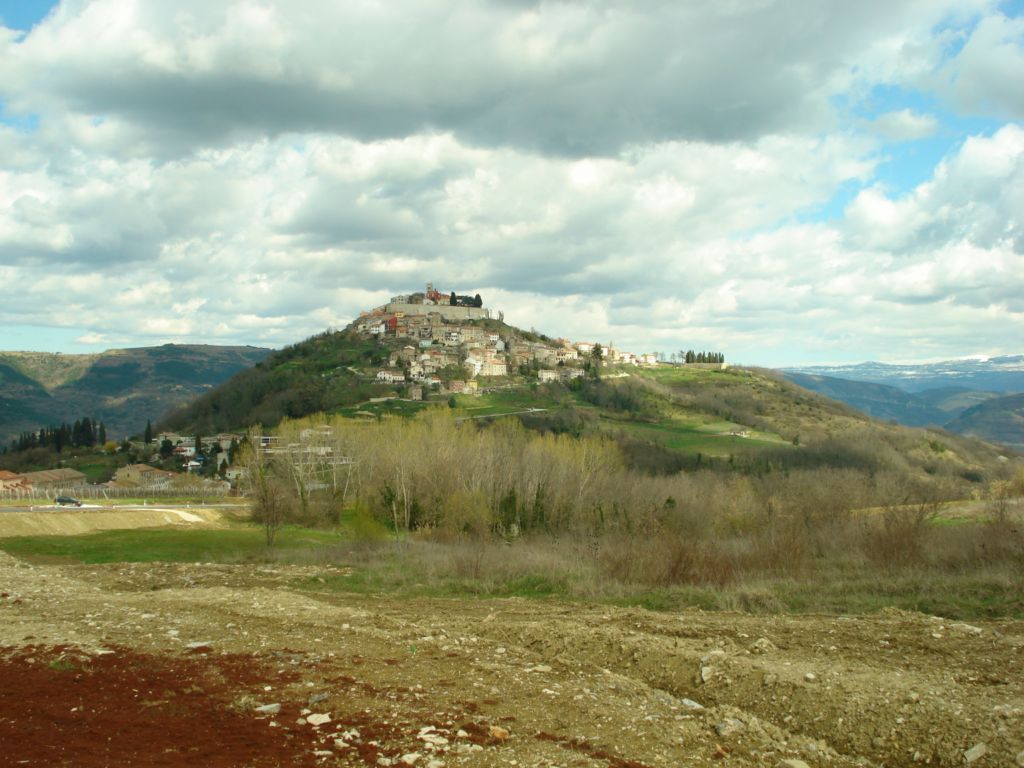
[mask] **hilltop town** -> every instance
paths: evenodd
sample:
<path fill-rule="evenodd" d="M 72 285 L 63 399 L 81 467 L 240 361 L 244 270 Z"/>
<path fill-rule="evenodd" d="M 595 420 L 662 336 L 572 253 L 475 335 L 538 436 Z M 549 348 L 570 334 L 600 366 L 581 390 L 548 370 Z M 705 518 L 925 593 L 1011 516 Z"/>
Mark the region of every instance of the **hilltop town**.
<path fill-rule="evenodd" d="M 459 403 L 457 396 L 523 390 L 538 384 L 583 389 L 583 379 L 627 377 L 631 368 L 655 368 L 669 365 L 721 369 L 727 367 L 720 353 L 673 353 L 668 360 L 653 352 L 636 353 L 598 342 L 553 338 L 505 324 L 503 313 L 486 307 L 482 296 L 440 291 L 428 283 L 424 291 L 396 296 L 383 305 L 363 312 L 342 332 L 331 330 L 274 354 L 269 365 L 256 365 L 177 414 L 168 415 L 154 434 L 147 422 L 145 435 L 110 445 L 71 440 L 72 457 L 50 438 L 53 428 L 24 433 L 12 449 L 6 475 L 0 475 L 0 496 L 26 497 L 43 492 L 70 497 L 180 491 L 180 486 L 202 488 L 206 496 L 226 492 L 239 475 L 233 457 L 244 428 L 255 423 L 272 428 L 285 416 L 293 418 L 320 411 L 363 418 L 384 412 L 410 414 L 429 402 Z M 60 470 L 53 478 L 41 470 Z M 494 413 L 512 413 L 507 407 Z"/>
<path fill-rule="evenodd" d="M 520 331 L 504 323 L 503 312 L 494 318 L 478 293 L 474 296 L 441 292 L 428 282 L 425 291 L 394 297 L 386 304 L 362 313 L 349 328 L 361 336 L 385 342 L 392 348 L 385 365 L 375 370 L 376 381 L 387 384 L 410 384 L 410 397 L 422 399 L 422 386 L 443 387 L 454 393 L 477 390 L 480 379 L 522 374 L 542 382 L 571 381 L 600 366 L 658 366 L 660 361 L 657 352 L 636 353 L 590 341 L 576 341 Z M 695 354 L 691 364 L 721 368 L 726 367 L 722 355 L 700 353 L 700 363 Z"/>

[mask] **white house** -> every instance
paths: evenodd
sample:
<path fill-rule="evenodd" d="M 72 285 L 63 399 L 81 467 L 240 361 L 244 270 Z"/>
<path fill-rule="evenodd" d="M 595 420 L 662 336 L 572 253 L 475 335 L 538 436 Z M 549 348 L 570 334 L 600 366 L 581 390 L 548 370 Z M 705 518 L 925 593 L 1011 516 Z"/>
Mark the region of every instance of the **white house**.
<path fill-rule="evenodd" d="M 556 349 L 556 359 L 560 362 L 568 362 L 577 360 L 579 356 L 578 352 L 574 349 L 566 347 Z"/>
<path fill-rule="evenodd" d="M 479 370 L 479 375 L 484 376 L 504 376 L 508 375 L 508 370 L 505 362 L 497 360 L 486 360 Z"/>

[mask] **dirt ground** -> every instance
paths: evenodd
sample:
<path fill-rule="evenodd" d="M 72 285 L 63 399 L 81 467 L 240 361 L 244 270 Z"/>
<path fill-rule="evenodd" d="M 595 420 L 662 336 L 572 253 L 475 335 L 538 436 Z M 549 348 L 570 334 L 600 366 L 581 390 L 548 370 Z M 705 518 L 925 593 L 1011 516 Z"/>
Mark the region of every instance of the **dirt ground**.
<path fill-rule="evenodd" d="M 157 505 L 144 507 L 119 506 L 115 507 L 90 509 L 54 509 L 52 505 L 41 510 L 0 509 L 0 537 L 47 535 L 76 535 L 108 530 L 174 526 L 221 527 L 223 523 L 224 511 L 203 507 Z"/>
<path fill-rule="evenodd" d="M 650 766 L 1005 766 L 1024 765 L 1024 621 L 963 623 L 895 611 L 870 617 L 762 617 L 694 611 L 674 614 L 527 600 L 399 600 L 318 592 L 324 568 L 200 565 L 31 565 L 0 554 L 0 766 L 208 765 L 213 766 L 595 766 L 623 768 Z"/>

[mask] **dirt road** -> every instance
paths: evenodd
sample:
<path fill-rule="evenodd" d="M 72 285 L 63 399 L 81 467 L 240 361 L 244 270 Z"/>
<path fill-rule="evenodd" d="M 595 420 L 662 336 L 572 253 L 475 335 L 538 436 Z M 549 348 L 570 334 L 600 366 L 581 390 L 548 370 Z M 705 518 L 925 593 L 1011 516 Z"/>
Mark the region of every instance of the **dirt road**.
<path fill-rule="evenodd" d="M 1004 621 L 970 625 L 898 611 L 868 618 L 766 617 L 707 613 L 657 614 L 639 610 L 514 600 L 406 600 L 341 596 L 320 591 L 320 568 L 205 565 L 58 566 L 24 564 L 0 553 L 0 764 L 9 765 L 215 765 L 612 766 L 777 766 L 1024 765 L 1024 622 Z"/>

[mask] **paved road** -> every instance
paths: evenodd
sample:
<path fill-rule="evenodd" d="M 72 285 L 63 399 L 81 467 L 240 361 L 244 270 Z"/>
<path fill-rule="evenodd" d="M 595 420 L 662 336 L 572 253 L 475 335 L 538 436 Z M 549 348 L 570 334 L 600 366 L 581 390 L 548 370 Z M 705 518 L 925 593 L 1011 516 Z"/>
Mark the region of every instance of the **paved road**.
<path fill-rule="evenodd" d="M 182 503 L 178 502 L 164 503 L 155 500 L 151 503 L 143 504 L 98 504 L 83 502 L 80 507 L 71 505 L 58 505 L 50 503 L 30 503 L 14 506 L 0 505 L 0 514 L 8 512 L 101 511 L 125 511 L 155 509 L 188 510 L 194 508 L 235 508 L 244 509 L 245 505 L 236 503 Z"/>

